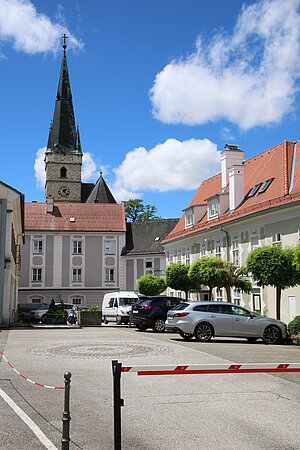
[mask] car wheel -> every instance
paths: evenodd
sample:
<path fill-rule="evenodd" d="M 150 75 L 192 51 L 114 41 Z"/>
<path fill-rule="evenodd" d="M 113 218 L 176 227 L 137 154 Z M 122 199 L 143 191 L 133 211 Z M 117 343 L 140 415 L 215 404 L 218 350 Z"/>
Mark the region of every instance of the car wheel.
<path fill-rule="evenodd" d="M 251 337 L 247 338 L 248 342 L 251 343 L 255 343 L 257 340 L 257 338 Z"/>
<path fill-rule="evenodd" d="M 108 322 L 106 317 L 105 315 L 103 320 L 104 324 L 108 324 Z"/>
<path fill-rule="evenodd" d="M 195 329 L 194 335 L 196 340 L 199 341 L 209 341 L 213 336 L 213 329 L 211 325 L 207 323 L 199 323 Z"/>
<path fill-rule="evenodd" d="M 280 330 L 275 326 L 274 325 L 270 325 L 269 327 L 268 325 L 264 331 L 262 339 L 265 344 L 277 344 L 281 342 L 281 338 L 282 339 Z"/>
<path fill-rule="evenodd" d="M 188 341 L 192 339 L 193 338 L 193 334 L 186 333 L 182 332 L 179 332 L 179 334 L 183 339 Z"/>
<path fill-rule="evenodd" d="M 47 320 L 47 316 L 48 315 L 44 314 L 41 319 L 41 322 L 44 324 L 46 324 Z"/>
<path fill-rule="evenodd" d="M 156 318 L 153 323 L 153 324 L 152 328 L 154 332 L 164 332 L 165 330 L 165 321 L 161 318 Z"/>
<path fill-rule="evenodd" d="M 122 321 L 121 316 L 117 315 L 116 320 L 117 325 L 121 325 L 122 323 Z"/>

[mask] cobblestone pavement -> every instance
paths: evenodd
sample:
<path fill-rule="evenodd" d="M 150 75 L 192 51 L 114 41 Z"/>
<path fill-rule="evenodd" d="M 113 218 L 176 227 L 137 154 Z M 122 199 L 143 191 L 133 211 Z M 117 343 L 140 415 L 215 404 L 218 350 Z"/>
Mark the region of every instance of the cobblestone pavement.
<path fill-rule="evenodd" d="M 96 359 L 103 358 L 111 360 L 115 358 L 129 357 L 132 358 L 145 357 L 151 355 L 160 355 L 167 354 L 172 352 L 172 348 L 165 345 L 147 344 L 139 344 L 119 342 L 120 343 L 103 342 L 99 343 L 79 344 L 74 343 L 62 345 L 44 346 L 29 349 L 27 352 L 35 356 L 51 358 L 61 358 L 65 359 L 67 357 L 73 359 Z"/>

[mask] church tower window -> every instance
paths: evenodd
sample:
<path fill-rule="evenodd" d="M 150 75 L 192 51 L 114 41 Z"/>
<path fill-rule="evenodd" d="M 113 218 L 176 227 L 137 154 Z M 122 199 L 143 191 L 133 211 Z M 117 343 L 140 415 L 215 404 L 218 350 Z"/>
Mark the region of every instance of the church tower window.
<path fill-rule="evenodd" d="M 60 177 L 63 178 L 67 178 L 67 169 L 64 167 L 63 166 L 60 170 Z"/>

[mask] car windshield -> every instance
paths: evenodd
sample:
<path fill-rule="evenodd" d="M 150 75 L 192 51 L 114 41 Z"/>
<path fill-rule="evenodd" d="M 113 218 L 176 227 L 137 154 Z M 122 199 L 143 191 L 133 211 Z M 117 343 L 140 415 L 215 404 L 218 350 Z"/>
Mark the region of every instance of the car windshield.
<path fill-rule="evenodd" d="M 119 305 L 121 306 L 132 305 L 136 302 L 136 298 L 120 298 L 119 301 Z"/>
<path fill-rule="evenodd" d="M 173 308 L 173 310 L 183 310 L 189 306 L 189 303 L 179 303 L 178 305 Z"/>

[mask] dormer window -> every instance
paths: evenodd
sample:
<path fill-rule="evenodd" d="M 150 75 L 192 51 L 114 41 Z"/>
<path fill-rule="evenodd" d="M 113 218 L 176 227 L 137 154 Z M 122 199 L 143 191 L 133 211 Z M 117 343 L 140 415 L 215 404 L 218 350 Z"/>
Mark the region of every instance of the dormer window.
<path fill-rule="evenodd" d="M 60 170 L 60 178 L 66 178 L 67 176 L 67 169 L 64 167 L 63 166 Z"/>
<path fill-rule="evenodd" d="M 218 199 L 214 199 L 208 203 L 208 219 L 212 219 L 218 217 L 219 215 L 219 204 Z"/>
<path fill-rule="evenodd" d="M 185 213 L 185 227 L 188 228 L 193 226 L 194 224 L 194 216 L 193 209 L 187 209 Z"/>

